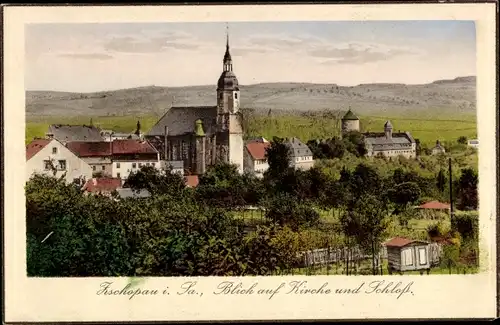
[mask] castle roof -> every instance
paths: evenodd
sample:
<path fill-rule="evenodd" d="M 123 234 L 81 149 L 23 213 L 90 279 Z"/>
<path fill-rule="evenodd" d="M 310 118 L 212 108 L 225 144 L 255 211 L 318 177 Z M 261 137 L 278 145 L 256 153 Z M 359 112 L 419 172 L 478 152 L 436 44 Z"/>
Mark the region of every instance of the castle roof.
<path fill-rule="evenodd" d="M 215 132 L 217 112 L 217 106 L 196 106 L 192 107 L 186 106 L 188 107 L 171 107 L 150 130 L 146 135 L 149 136 L 165 136 L 165 128 L 168 128 L 168 136 L 176 136 L 180 135 L 191 134 L 195 132 L 196 120 L 201 119 L 203 124 L 203 128 L 206 134 L 212 134 Z"/>
<path fill-rule="evenodd" d="M 392 133 L 392 138 L 387 138 L 385 132 L 370 132 L 368 133 L 363 133 L 365 139 L 365 143 L 373 148 L 374 151 L 381 150 L 386 150 L 402 148 L 406 147 L 416 142 L 409 132 L 404 132 Z"/>
<path fill-rule="evenodd" d="M 359 120 L 359 118 L 349 109 L 347 113 L 346 113 L 342 119 L 343 120 Z"/>

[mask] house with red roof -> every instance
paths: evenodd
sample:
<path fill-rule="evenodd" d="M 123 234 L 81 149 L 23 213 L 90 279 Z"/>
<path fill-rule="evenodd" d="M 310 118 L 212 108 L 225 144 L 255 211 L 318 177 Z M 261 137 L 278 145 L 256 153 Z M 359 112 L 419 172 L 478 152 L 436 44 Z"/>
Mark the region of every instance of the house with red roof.
<path fill-rule="evenodd" d="M 266 156 L 266 149 L 270 146 L 270 142 L 264 141 L 251 141 L 246 144 L 244 152 L 244 171 L 249 172 L 254 174 L 258 177 L 263 177 L 264 172 L 269 168 L 269 165 Z"/>
<path fill-rule="evenodd" d="M 116 191 L 122 187 L 122 180 L 119 178 L 102 177 L 100 178 L 93 178 L 88 180 L 85 184 L 83 188 L 86 193 L 93 194 L 99 194 L 107 196 L 111 196 L 112 193 Z"/>
<path fill-rule="evenodd" d="M 93 177 L 112 177 L 112 159 L 111 161 L 112 153 L 112 142 L 102 141 L 85 142 L 83 141 L 75 141 L 66 143 L 66 147 L 92 167 Z"/>
<path fill-rule="evenodd" d="M 402 237 L 395 237 L 383 243 L 387 250 L 388 268 L 390 275 L 394 272 L 417 271 L 423 270 L 427 271 L 431 269 L 429 242 Z"/>
<path fill-rule="evenodd" d="M 72 152 L 56 139 L 35 139 L 26 146 L 26 182 L 30 179 L 33 174 L 40 174 L 58 177 L 65 175 L 65 178 L 68 183 L 74 182 L 83 185 L 84 181 L 92 177 L 92 167 Z"/>
<path fill-rule="evenodd" d="M 162 167 L 160 163 L 160 154 L 148 141 L 133 139 L 126 139 L 122 140 L 115 140 L 111 142 L 112 177 L 116 178 L 120 178 L 123 180 L 127 179 L 130 174 L 139 170 L 143 167 L 149 166 L 160 170 Z"/>
<path fill-rule="evenodd" d="M 105 177 L 118 178 L 124 180 L 133 172 L 137 171 L 144 166 L 150 166 L 161 170 L 161 168 L 159 152 L 147 141 L 140 139 L 119 139 L 111 141 L 105 141 L 85 142 L 81 141 L 69 142 L 65 146 L 86 162 L 92 167 L 94 177 L 100 178 Z"/>

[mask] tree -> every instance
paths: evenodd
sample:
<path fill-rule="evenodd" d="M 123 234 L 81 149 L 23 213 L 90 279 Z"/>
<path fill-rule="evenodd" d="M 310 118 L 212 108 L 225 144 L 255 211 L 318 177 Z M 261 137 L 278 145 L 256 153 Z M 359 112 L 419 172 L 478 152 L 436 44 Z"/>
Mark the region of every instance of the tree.
<path fill-rule="evenodd" d="M 319 222 L 319 214 L 310 204 L 298 202 L 295 197 L 287 193 L 277 193 L 274 197 L 270 199 L 266 208 L 266 218 L 272 222 L 282 226 L 288 226 L 295 231 L 304 226 L 313 226 Z"/>
<path fill-rule="evenodd" d="M 468 140 L 466 136 L 461 136 L 457 139 L 457 143 L 462 144 L 467 144 Z"/>
<path fill-rule="evenodd" d="M 382 190 L 382 180 L 376 169 L 373 168 L 365 164 L 362 163 L 357 165 L 354 171 L 351 175 L 349 184 L 351 192 L 353 196 L 360 196 L 366 193 L 378 193 Z"/>
<path fill-rule="evenodd" d="M 444 171 L 441 169 L 438 174 L 436 178 L 436 186 L 441 193 L 442 193 L 445 191 L 446 185 L 446 179 Z"/>
<path fill-rule="evenodd" d="M 366 194 L 349 203 L 348 211 L 341 220 L 342 228 L 346 231 L 346 235 L 354 236 L 357 243 L 362 247 L 371 251 L 372 259 L 372 268 L 374 276 L 377 273 L 376 260 L 377 253 L 379 252 L 381 239 L 385 232 L 389 223 L 387 202 L 378 196 L 370 194 Z"/>
<path fill-rule="evenodd" d="M 291 157 L 291 151 L 289 147 L 282 138 L 274 137 L 266 151 L 266 157 L 268 161 L 269 167 L 265 173 L 274 179 L 279 179 L 289 168 L 290 161 Z"/>
<path fill-rule="evenodd" d="M 366 146 L 364 140 L 364 136 L 360 132 L 354 131 L 350 131 L 352 132 L 348 132 L 343 136 L 342 141 L 344 142 L 346 150 L 350 152 L 358 157 L 363 157 L 366 155 L 367 151 Z"/>
<path fill-rule="evenodd" d="M 457 200 L 458 202 L 457 207 L 461 210 L 477 210 L 478 206 L 478 190 L 477 192 L 478 178 L 477 174 L 472 168 L 466 168 L 461 171 L 461 175 L 458 182 L 458 189 L 457 187 L 458 195 Z"/>
<path fill-rule="evenodd" d="M 392 190 L 391 188 L 388 192 L 389 199 L 398 206 L 398 210 L 402 211 L 406 210 L 406 209 L 409 204 L 417 202 L 419 200 L 421 192 L 419 187 L 416 183 L 412 182 L 407 182 L 396 185 Z"/>
<path fill-rule="evenodd" d="M 143 166 L 137 172 L 132 172 L 124 183 L 124 187 L 128 187 L 136 191 L 145 189 L 151 193 L 151 195 L 164 195 L 166 194 L 176 196 L 181 195 L 185 188 L 185 183 L 183 177 L 176 173 L 172 173 L 170 169 L 162 171 L 150 166 Z"/>

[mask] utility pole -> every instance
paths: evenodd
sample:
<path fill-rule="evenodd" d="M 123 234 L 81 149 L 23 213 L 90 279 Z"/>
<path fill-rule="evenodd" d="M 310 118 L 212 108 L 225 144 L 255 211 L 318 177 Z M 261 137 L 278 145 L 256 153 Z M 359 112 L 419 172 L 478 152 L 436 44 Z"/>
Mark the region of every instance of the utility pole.
<path fill-rule="evenodd" d="M 452 226 L 454 217 L 453 195 L 452 174 L 452 167 L 451 158 L 449 158 L 449 189 L 450 207 L 450 227 Z"/>

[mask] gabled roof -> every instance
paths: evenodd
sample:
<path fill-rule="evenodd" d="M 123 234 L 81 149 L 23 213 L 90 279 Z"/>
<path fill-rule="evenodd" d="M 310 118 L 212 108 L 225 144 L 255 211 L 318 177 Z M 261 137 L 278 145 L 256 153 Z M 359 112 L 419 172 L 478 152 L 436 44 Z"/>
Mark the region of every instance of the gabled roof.
<path fill-rule="evenodd" d="M 26 158 L 27 162 L 29 160 L 46 146 L 53 140 L 49 139 L 35 139 L 26 146 Z"/>
<path fill-rule="evenodd" d="M 168 136 L 174 136 L 192 133 L 195 131 L 196 120 L 201 119 L 202 121 L 203 129 L 206 134 L 211 134 L 215 132 L 217 112 L 217 106 L 196 106 L 194 107 L 171 107 L 150 130 L 146 135 L 149 136 L 164 136 L 166 126 L 168 129 Z"/>
<path fill-rule="evenodd" d="M 112 155 L 129 154 L 154 154 L 159 153 L 149 142 L 145 141 L 129 139 L 122 140 L 114 140 L 112 143 Z"/>
<path fill-rule="evenodd" d="M 102 141 L 101 132 L 100 128 L 94 126 L 80 125 L 70 125 L 54 124 L 49 126 L 47 134 L 51 134 L 57 140 L 66 142 L 69 141 Z"/>
<path fill-rule="evenodd" d="M 359 120 L 359 118 L 349 109 L 347 113 L 346 113 L 342 119 L 343 120 Z"/>
<path fill-rule="evenodd" d="M 427 244 L 427 242 L 418 240 L 414 240 L 402 237 L 395 237 L 385 242 L 384 245 L 387 247 L 402 247 L 406 246 L 410 244 L 416 243 Z"/>
<path fill-rule="evenodd" d="M 292 151 L 292 156 L 297 157 L 312 156 L 312 153 L 308 146 L 295 137 L 289 139 L 287 139 L 286 142 Z"/>
<path fill-rule="evenodd" d="M 112 192 L 116 190 L 121 187 L 122 183 L 121 179 L 119 178 L 92 178 L 87 181 L 83 188 L 85 191 L 93 193 L 106 192 Z"/>
<path fill-rule="evenodd" d="M 70 142 L 66 143 L 66 147 L 78 156 L 81 157 L 96 157 L 111 156 L 111 142 L 103 142 L 105 141 L 97 142 L 88 142 L 76 141 L 74 142 Z"/>
<path fill-rule="evenodd" d="M 270 146 L 270 142 L 251 142 L 246 145 L 246 148 L 253 160 L 262 160 L 266 159 L 266 149 Z"/>

